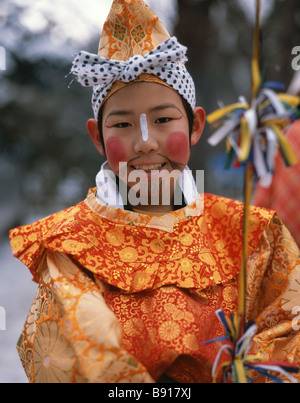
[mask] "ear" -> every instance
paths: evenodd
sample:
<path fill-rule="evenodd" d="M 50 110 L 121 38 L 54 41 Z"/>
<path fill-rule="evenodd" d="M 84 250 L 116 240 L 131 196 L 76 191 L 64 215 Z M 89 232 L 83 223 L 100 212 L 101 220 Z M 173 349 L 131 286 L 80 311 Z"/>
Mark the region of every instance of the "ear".
<path fill-rule="evenodd" d="M 100 136 L 98 128 L 98 123 L 96 119 L 89 119 L 87 123 L 87 129 L 90 136 L 95 146 L 101 155 L 105 156 L 105 152 L 102 144 L 100 140 Z"/>
<path fill-rule="evenodd" d="M 194 111 L 194 122 L 192 130 L 191 141 L 191 145 L 193 146 L 197 144 L 201 137 L 205 126 L 206 120 L 206 114 L 203 108 L 199 107 L 196 107 Z"/>

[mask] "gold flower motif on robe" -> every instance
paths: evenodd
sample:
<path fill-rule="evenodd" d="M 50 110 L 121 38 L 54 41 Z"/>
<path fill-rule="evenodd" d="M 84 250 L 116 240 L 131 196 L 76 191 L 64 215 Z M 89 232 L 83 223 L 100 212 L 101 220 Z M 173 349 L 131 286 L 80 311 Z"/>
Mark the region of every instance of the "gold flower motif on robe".
<path fill-rule="evenodd" d="M 34 348 L 34 368 L 36 376 L 36 382 L 41 383 L 69 383 L 72 379 L 75 356 L 73 349 L 63 338 L 59 324 L 54 321 L 47 321 L 42 323 L 39 327 Z"/>

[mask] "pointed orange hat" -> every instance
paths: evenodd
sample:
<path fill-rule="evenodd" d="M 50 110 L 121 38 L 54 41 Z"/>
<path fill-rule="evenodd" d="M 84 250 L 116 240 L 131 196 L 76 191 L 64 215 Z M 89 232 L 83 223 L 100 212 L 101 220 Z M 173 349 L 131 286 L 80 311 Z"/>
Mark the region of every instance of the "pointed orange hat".
<path fill-rule="evenodd" d="M 88 87 L 93 86 L 92 104 L 96 120 L 99 110 L 108 97 L 126 85 L 139 81 L 156 82 L 167 86 L 175 90 L 186 99 L 193 109 L 196 105 L 195 96 L 195 88 L 193 80 L 184 65 L 187 60 L 186 54 L 187 48 L 180 45 L 175 37 L 171 37 L 162 23 L 152 10 L 147 6 L 143 0 L 114 0 L 107 19 L 104 25 L 99 45 L 98 56 L 82 51 L 75 57 L 71 71 L 82 85 Z"/>
<path fill-rule="evenodd" d="M 99 45 L 98 55 L 110 59 L 128 61 L 132 56 L 139 55 L 145 55 L 170 38 L 170 36 L 163 24 L 151 9 L 147 6 L 143 0 L 114 0 L 108 17 L 104 25 L 102 34 Z"/>

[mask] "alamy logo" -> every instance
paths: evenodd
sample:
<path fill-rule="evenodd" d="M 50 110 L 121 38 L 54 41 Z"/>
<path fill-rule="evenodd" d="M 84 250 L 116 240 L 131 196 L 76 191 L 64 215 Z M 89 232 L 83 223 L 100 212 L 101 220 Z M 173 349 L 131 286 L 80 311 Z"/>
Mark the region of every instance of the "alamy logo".
<path fill-rule="evenodd" d="M 0 307 L 0 331 L 2 330 L 6 330 L 6 313 L 5 309 L 1 306 Z"/>
<path fill-rule="evenodd" d="M 292 66 L 293 70 L 298 71 L 300 70 L 300 46 L 295 46 L 292 50 L 292 55 L 296 55 L 295 56 L 292 61 Z"/>
<path fill-rule="evenodd" d="M 174 206 L 183 206 L 183 196 L 187 196 L 190 199 L 195 200 L 199 193 L 204 194 L 204 171 L 196 170 L 196 181 L 194 182 L 191 171 L 187 170 L 183 172 L 175 169 L 171 172 L 165 169 L 150 170 L 146 171 L 142 169 L 128 170 L 128 166 L 126 162 L 120 162 L 118 171 L 119 181 L 113 171 L 105 169 L 101 170 L 97 177 L 98 194 L 103 198 L 102 202 L 109 205 L 116 206 L 129 204 L 134 207 L 139 205 L 144 206 L 157 206 L 162 205 L 167 207 L 170 203 L 172 197 Z M 173 186 L 178 183 L 181 186 Z M 184 188 L 186 192 L 184 195 Z"/>
<path fill-rule="evenodd" d="M 6 52 L 4 47 L 0 46 L 0 71 L 2 70 L 6 70 Z"/>

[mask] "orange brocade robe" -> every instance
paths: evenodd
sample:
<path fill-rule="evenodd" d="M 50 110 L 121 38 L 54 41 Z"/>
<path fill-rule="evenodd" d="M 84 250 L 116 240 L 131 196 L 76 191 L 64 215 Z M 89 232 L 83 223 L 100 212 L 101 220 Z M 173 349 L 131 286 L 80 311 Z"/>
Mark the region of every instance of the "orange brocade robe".
<path fill-rule="evenodd" d="M 213 364 L 221 344 L 204 345 L 203 342 L 223 335 L 224 331 L 214 312 L 221 308 L 228 314 L 237 310 L 238 297 L 237 282 L 241 264 L 243 203 L 211 195 L 204 195 L 204 212 L 201 208 L 201 195 L 193 205 L 161 217 L 152 217 L 99 205 L 93 188 L 84 202 L 30 225 L 14 229 L 10 234 L 13 252 L 30 270 L 39 286 L 38 291 L 18 343 L 18 351 L 30 382 L 155 382 L 164 374 L 178 382 L 211 382 Z M 258 330 L 252 347 L 253 353 L 262 352 L 262 358 L 299 362 L 300 337 L 295 324 L 295 306 L 300 306 L 300 269 L 299 250 L 286 228 L 272 211 L 253 207 L 250 216 L 249 250 L 247 296 L 247 317 L 257 322 Z"/>

